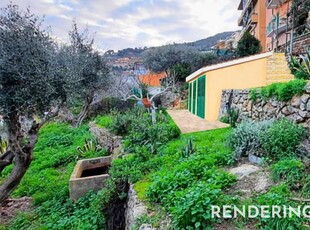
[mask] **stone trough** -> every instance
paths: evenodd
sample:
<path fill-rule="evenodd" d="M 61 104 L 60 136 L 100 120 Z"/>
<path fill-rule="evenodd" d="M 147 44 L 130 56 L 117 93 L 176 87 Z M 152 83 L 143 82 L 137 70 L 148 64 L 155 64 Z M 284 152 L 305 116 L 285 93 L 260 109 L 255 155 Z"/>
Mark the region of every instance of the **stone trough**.
<path fill-rule="evenodd" d="M 76 200 L 86 195 L 90 191 L 98 191 L 104 187 L 104 183 L 109 177 L 108 171 L 112 161 L 112 156 L 105 156 L 107 157 L 102 157 L 89 159 L 79 160 L 76 165 L 70 179 L 69 183 L 70 197 L 72 200 Z"/>

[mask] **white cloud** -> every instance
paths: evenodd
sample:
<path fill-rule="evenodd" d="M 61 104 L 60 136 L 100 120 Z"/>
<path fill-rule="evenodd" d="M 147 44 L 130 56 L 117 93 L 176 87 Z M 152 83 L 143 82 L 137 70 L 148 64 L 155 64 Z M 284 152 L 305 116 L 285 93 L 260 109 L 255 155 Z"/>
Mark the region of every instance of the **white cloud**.
<path fill-rule="evenodd" d="M 13 2 L 24 8 L 30 4 L 32 12 L 40 16 L 45 15 L 45 25 L 51 25 L 53 34 L 67 41 L 67 31 L 71 28 L 72 20 L 75 19 L 81 29 L 88 24 L 91 32 L 97 32 L 95 38 L 98 45 L 105 49 L 119 49 L 129 47 L 137 47 L 161 45 L 173 42 L 181 42 L 198 40 L 215 34 L 221 32 L 240 29 L 237 26 L 237 20 L 240 12 L 237 11 L 238 1 L 233 0 L 142 0 L 70 0 L 13 0 Z M 0 0 L 0 7 L 3 7 L 12 0 Z"/>

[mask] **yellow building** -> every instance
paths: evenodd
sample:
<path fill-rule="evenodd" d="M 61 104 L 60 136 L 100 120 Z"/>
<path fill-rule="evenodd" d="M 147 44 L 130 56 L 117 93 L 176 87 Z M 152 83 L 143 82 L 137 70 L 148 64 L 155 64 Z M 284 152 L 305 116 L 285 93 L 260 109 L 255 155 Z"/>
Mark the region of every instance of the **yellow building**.
<path fill-rule="evenodd" d="M 186 80 L 189 84 L 189 94 L 188 107 L 189 111 L 196 115 L 209 121 L 218 120 L 222 91 L 225 89 L 245 89 L 264 86 L 276 82 L 292 80 L 294 78 L 290 73 L 284 54 L 278 54 L 271 52 L 264 53 L 219 64 L 205 67 L 198 70 L 187 77 Z"/>
<path fill-rule="evenodd" d="M 242 37 L 245 32 L 249 32 L 258 39 L 261 43 L 262 48 L 262 52 L 265 52 L 266 48 L 266 0 L 241 0 L 238 7 L 238 10 L 241 10 L 241 14 L 238 20 L 238 25 L 243 27 L 240 36 L 241 39 Z"/>

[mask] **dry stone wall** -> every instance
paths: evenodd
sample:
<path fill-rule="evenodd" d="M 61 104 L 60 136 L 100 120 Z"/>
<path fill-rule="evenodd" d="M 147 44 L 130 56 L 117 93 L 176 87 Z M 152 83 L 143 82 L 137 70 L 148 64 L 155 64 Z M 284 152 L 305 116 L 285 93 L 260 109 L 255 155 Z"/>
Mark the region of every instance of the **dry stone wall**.
<path fill-rule="evenodd" d="M 297 123 L 301 123 L 308 128 L 310 128 L 310 83 L 308 83 L 305 88 L 303 95 L 299 96 L 294 96 L 290 101 L 286 102 L 281 102 L 273 98 L 266 101 L 258 99 L 254 102 L 249 97 L 250 90 L 223 90 L 222 92 L 221 105 L 219 115 L 220 117 L 226 114 L 228 107 L 234 109 L 238 109 L 240 112 L 240 119 L 242 120 L 247 118 L 255 121 L 281 118 L 285 117 Z"/>
<path fill-rule="evenodd" d="M 293 54 L 298 55 L 298 54 L 302 54 L 306 53 L 306 51 L 310 49 L 310 32 L 309 32 L 294 39 L 293 48 Z M 279 51 L 285 52 L 286 46 L 285 44 L 279 47 Z M 289 43 L 288 41 L 288 47 L 289 45 L 290 41 Z"/>

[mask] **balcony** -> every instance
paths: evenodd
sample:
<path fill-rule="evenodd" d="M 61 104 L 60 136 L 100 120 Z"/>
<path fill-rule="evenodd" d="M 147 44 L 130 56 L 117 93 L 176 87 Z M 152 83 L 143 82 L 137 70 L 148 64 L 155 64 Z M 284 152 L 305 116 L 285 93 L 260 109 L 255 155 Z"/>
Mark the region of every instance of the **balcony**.
<path fill-rule="evenodd" d="M 251 22 L 254 24 L 258 23 L 258 14 L 256 13 L 252 13 L 251 18 Z"/>
<path fill-rule="evenodd" d="M 245 16 L 247 12 L 247 11 L 252 10 L 252 6 L 250 10 L 250 6 L 253 4 L 255 5 L 257 1 L 258 0 L 249 0 L 243 7 L 242 12 L 238 20 L 238 26 L 243 26 L 243 19 Z"/>
<path fill-rule="evenodd" d="M 277 8 L 281 1 L 279 0 L 268 0 L 266 1 L 267 9 L 272 9 Z"/>
<path fill-rule="evenodd" d="M 286 18 L 280 18 L 276 17 L 270 21 L 267 27 L 266 31 L 267 37 L 273 37 L 274 35 L 278 36 L 277 35 L 281 34 L 286 31 L 287 27 Z"/>

